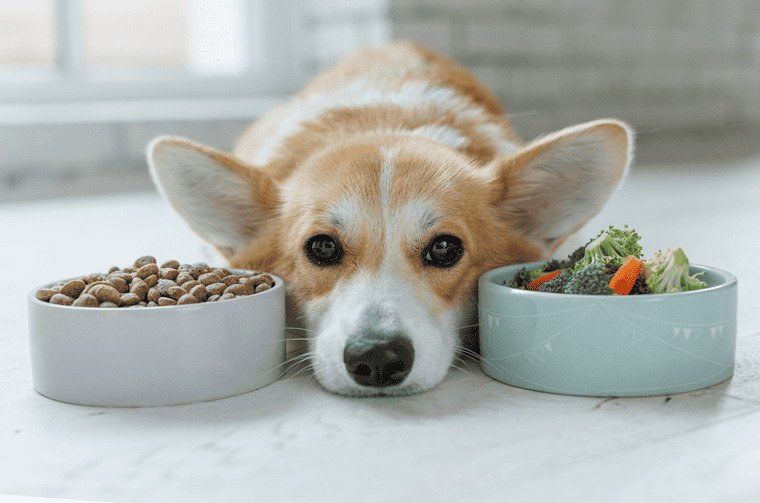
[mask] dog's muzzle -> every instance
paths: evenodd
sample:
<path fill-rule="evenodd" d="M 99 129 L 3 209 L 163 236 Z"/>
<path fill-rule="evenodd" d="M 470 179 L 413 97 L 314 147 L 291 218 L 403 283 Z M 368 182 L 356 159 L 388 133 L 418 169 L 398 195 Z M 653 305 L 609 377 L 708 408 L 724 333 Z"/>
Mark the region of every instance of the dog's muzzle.
<path fill-rule="evenodd" d="M 344 363 L 349 375 L 359 385 L 371 387 L 384 387 L 397 385 L 403 382 L 410 372 L 414 361 L 414 350 L 411 340 L 400 332 L 390 334 L 365 334 L 353 336 L 347 341 L 344 351 Z"/>

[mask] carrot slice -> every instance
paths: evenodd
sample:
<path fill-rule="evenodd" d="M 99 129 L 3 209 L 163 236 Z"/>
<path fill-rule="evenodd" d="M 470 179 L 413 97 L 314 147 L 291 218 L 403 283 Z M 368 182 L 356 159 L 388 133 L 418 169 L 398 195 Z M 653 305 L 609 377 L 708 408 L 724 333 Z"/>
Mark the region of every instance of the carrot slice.
<path fill-rule="evenodd" d="M 633 256 L 628 256 L 620 267 L 612 277 L 608 285 L 616 295 L 628 295 L 631 291 L 640 273 L 644 262 Z"/>
<path fill-rule="evenodd" d="M 558 269 L 559 270 L 552 271 L 541 276 L 537 278 L 528 284 L 528 289 L 535 291 L 540 287 L 540 285 L 558 276 L 562 271 Z"/>

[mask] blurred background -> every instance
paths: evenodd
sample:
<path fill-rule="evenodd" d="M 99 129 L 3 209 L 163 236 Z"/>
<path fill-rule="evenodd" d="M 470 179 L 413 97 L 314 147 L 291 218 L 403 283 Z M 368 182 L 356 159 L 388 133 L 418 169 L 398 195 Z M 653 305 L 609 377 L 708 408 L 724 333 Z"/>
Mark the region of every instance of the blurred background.
<path fill-rule="evenodd" d="M 1 0 L 0 5 L 0 202 L 120 191 L 151 189 L 143 157 L 144 145 L 156 134 L 175 133 L 228 150 L 247 123 L 290 95 L 318 71 L 355 48 L 396 39 L 411 39 L 427 45 L 465 64 L 499 94 L 519 133 L 526 139 L 581 121 L 610 116 L 628 121 L 638 129 L 638 165 L 751 155 L 759 142 L 756 125 L 760 122 L 760 1 L 634 0 L 466 0 L 162 0 Z"/>

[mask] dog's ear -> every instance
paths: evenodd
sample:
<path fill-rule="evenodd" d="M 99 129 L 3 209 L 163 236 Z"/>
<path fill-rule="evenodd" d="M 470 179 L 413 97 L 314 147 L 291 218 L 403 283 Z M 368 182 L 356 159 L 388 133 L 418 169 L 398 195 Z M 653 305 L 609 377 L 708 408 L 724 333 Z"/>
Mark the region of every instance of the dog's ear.
<path fill-rule="evenodd" d="M 599 120 L 570 127 L 540 138 L 509 157 L 495 160 L 493 166 L 493 201 L 518 228 L 532 238 L 554 248 L 598 213 L 620 183 L 630 166 L 633 150 L 633 132 L 627 124 L 613 120 Z"/>
<path fill-rule="evenodd" d="M 178 137 L 158 137 L 147 146 L 147 159 L 155 182 L 165 197 L 196 233 L 219 249 L 221 253 L 230 258 L 239 251 L 255 237 L 263 221 L 271 217 L 276 208 L 278 197 L 277 185 L 269 175 L 227 153 Z"/>

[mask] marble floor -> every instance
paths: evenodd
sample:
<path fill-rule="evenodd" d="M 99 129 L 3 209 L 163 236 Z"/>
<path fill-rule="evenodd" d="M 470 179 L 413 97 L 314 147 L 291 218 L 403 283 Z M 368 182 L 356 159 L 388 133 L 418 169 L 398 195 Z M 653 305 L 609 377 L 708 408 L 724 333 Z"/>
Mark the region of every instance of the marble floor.
<path fill-rule="evenodd" d="M 154 193 L 140 193 L 0 205 L 0 494 L 106 501 L 363 501 L 759 501 L 760 485 L 760 294 L 753 288 L 760 283 L 757 259 L 760 246 L 760 156 L 726 161 L 637 167 L 606 209 L 588 225 L 589 233 L 610 223 L 634 225 L 644 237 L 645 253 L 676 244 L 685 248 L 694 262 L 708 264 L 734 272 L 739 277 L 739 303 L 737 365 L 733 379 L 708 389 L 679 395 L 628 399 L 568 397 L 528 391 L 503 385 L 485 376 L 475 364 L 461 370 L 453 369 L 442 384 L 427 393 L 403 398 L 348 399 L 325 392 L 307 375 L 283 379 L 265 388 L 240 396 L 200 404 L 150 408 L 94 408 L 58 403 L 36 394 L 32 387 L 27 338 L 25 291 L 46 281 L 127 262 L 149 250 L 160 258 L 172 256 L 215 262 L 215 258 Z"/>

